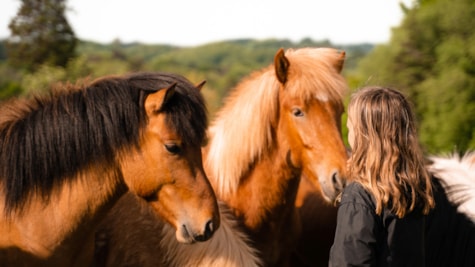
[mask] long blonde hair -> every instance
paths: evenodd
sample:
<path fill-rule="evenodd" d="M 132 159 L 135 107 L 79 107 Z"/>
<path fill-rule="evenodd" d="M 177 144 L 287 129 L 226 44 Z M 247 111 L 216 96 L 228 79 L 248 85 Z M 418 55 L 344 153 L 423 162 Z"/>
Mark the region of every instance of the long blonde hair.
<path fill-rule="evenodd" d="M 360 183 L 374 195 L 376 202 L 376 213 L 380 215 L 384 206 L 401 218 L 416 208 L 420 208 L 425 215 L 435 206 L 434 202 L 430 176 L 425 166 L 423 153 L 418 141 L 414 115 L 410 104 L 402 93 L 390 88 L 374 87 L 365 87 L 352 95 L 348 109 L 348 117 L 352 125 L 353 135 L 352 154 L 350 158 L 349 171 L 353 179 Z"/>

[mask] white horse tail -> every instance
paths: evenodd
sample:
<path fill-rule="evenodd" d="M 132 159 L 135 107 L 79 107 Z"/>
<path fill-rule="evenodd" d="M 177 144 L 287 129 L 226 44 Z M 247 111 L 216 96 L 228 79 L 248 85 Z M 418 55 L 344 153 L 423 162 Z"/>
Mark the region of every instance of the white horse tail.
<path fill-rule="evenodd" d="M 165 258 L 166 266 L 175 267 L 251 267 L 262 266 L 257 250 L 251 246 L 250 240 L 244 232 L 240 229 L 234 216 L 229 209 L 224 203 L 220 202 L 221 223 L 219 228 L 211 239 L 205 242 L 191 244 L 183 244 L 176 241 L 175 234 L 175 230 L 167 224 L 163 229 L 163 238 L 160 243 L 161 249 L 161 253 L 165 254 Z"/>
<path fill-rule="evenodd" d="M 467 153 L 461 157 L 456 154 L 444 157 L 436 156 L 431 157 L 432 162 L 429 166 L 429 170 L 435 177 L 439 179 L 446 192 L 448 200 L 457 207 L 457 211 L 468 217 L 471 221 L 475 223 L 475 151 L 467 152 Z"/>

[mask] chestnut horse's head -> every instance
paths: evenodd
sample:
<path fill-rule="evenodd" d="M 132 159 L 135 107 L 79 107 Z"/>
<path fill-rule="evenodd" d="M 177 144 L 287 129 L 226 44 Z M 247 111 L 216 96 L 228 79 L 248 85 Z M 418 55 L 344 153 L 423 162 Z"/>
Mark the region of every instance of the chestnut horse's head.
<path fill-rule="evenodd" d="M 342 99 L 347 87 L 344 78 L 340 75 L 346 54 L 330 48 L 305 48 L 297 50 L 289 50 L 285 52 L 281 49 L 276 53 L 274 62 L 275 74 L 280 84 L 279 95 L 279 112 L 280 116 L 279 123 L 280 131 L 287 134 L 290 149 L 288 160 L 291 165 L 302 168 L 303 175 L 307 176 L 322 191 L 324 198 L 328 201 L 333 202 L 341 191 L 345 183 L 347 153 L 341 135 L 341 116 L 344 111 Z"/>
<path fill-rule="evenodd" d="M 123 156 L 121 161 L 122 169 L 126 182 L 132 192 L 145 199 L 158 213 L 161 217 L 175 228 L 177 240 L 184 243 L 190 243 L 208 240 L 218 228 L 220 224 L 219 213 L 215 195 L 204 171 L 202 164 L 201 147 L 206 136 L 207 116 L 204 101 L 199 91 L 202 85 L 194 86 L 182 77 L 176 77 L 164 88 L 158 86 L 158 91 L 149 93 L 144 100 L 144 107 L 147 119 L 147 124 L 141 135 L 139 147 L 134 153 Z M 144 83 L 145 79 L 137 79 L 135 83 Z"/>
<path fill-rule="evenodd" d="M 341 133 L 341 116 L 344 110 L 343 103 L 343 95 L 347 88 L 346 82 L 340 73 L 344 62 L 345 54 L 329 48 L 305 48 L 300 50 L 278 51 L 275 57 L 275 65 L 253 73 L 245 79 L 232 91 L 209 130 L 210 142 L 205 163 L 218 195 L 223 196 L 233 195 L 241 183 L 240 179 L 250 170 L 255 163 L 264 157 L 268 157 L 269 151 L 277 151 L 287 158 L 287 164 L 283 169 L 288 171 L 290 167 L 306 176 L 320 189 L 327 201 L 333 202 L 344 186 L 347 156 Z"/>

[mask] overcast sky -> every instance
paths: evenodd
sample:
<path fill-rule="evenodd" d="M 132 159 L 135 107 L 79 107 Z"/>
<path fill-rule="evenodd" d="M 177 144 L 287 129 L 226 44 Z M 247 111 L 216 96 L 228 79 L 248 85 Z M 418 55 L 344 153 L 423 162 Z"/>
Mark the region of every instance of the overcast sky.
<path fill-rule="evenodd" d="M 351 44 L 367 42 L 374 43 L 384 43 L 390 40 L 391 28 L 399 25 L 403 17 L 399 4 L 401 2 L 411 6 L 411 0 L 254 0 L 239 0 L 233 1 L 219 0 L 68 0 L 67 18 L 78 39 L 107 43 L 117 39 L 123 42 L 131 42 L 135 41 L 152 44 L 171 44 L 183 46 L 193 46 L 218 41 L 245 38 L 261 39 L 274 38 L 298 41 L 307 37 L 317 41 L 326 39 L 335 44 Z M 21 4 L 20 0 L 0 0 L 0 38 L 5 38 L 11 35 L 7 25 L 16 14 Z"/>

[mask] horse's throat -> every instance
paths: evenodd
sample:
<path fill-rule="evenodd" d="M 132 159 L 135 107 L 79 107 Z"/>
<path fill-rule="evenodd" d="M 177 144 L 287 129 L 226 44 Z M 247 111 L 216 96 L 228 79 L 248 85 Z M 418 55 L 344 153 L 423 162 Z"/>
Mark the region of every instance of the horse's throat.
<path fill-rule="evenodd" d="M 276 221 L 281 222 L 287 217 L 292 214 L 300 180 L 301 170 L 296 168 L 289 168 L 287 159 L 278 160 L 270 159 L 258 163 L 254 167 L 242 181 L 235 195 L 228 201 L 230 205 L 235 211 L 236 215 L 241 218 L 246 228 L 250 229 L 254 232 L 258 232 L 262 229 L 267 229 L 281 226 L 275 224 Z"/>

